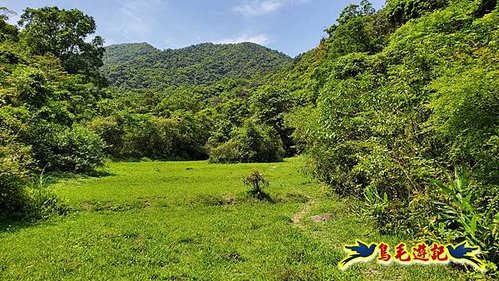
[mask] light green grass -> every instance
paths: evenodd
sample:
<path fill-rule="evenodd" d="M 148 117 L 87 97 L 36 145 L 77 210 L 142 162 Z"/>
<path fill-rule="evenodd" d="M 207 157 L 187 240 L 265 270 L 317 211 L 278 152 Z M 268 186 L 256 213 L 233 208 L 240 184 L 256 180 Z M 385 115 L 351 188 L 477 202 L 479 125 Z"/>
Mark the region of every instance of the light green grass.
<path fill-rule="evenodd" d="M 351 243 L 358 239 L 375 242 L 380 241 L 395 243 L 400 238 L 380 236 L 373 230 L 369 220 L 353 212 L 352 201 L 325 195 L 327 190 L 300 173 L 300 158 L 287 159 L 284 163 L 259 164 L 217 165 L 204 162 L 166 162 L 110 163 L 106 169 L 111 175 L 99 178 L 73 178 L 54 184 L 50 188 L 70 205 L 72 212 L 64 217 L 56 217 L 35 225 L 20 225 L 4 228 L 0 235 L 0 249 L 1 255 L 0 280 L 89 280 L 302 280 L 465 280 L 465 274 L 446 266 L 383 266 L 372 263 L 357 265 L 344 272 L 338 270 L 337 264 L 343 257 L 342 245 Z M 255 169 L 259 170 L 271 181 L 267 191 L 276 202 L 272 203 L 260 202 L 246 198 L 242 177 Z M 315 202 L 305 211 L 299 224 L 292 224 L 291 217 L 302 210 L 309 199 Z M 310 215 L 332 213 L 332 220 L 321 223 L 311 222 Z"/>

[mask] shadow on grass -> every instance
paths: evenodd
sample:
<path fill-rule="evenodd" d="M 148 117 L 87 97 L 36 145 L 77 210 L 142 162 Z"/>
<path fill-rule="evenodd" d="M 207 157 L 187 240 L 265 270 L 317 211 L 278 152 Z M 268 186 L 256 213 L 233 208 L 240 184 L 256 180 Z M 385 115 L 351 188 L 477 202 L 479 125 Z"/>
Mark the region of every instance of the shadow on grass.
<path fill-rule="evenodd" d="M 67 205 L 63 203 L 54 195 L 49 191 L 49 186 L 65 180 L 92 178 L 101 178 L 116 175 L 102 169 L 79 173 L 67 172 L 49 172 L 44 175 L 34 176 L 26 188 L 27 194 L 32 194 L 26 197 L 26 210 L 15 213 L 8 213 L 0 212 L 0 233 L 15 232 L 21 229 L 37 225 L 42 222 L 47 222 L 48 219 L 54 217 L 63 217 L 72 211 Z M 41 206 L 39 207 L 33 207 L 32 204 Z M 32 208 L 37 211 L 28 211 Z"/>
<path fill-rule="evenodd" d="M 31 222 L 21 221 L 15 219 L 4 215 L 0 215 L 0 233 L 13 232 L 14 232 L 21 229 L 26 228 L 35 224 L 35 223 Z"/>
<path fill-rule="evenodd" d="M 249 191 L 248 190 L 248 195 L 253 198 L 257 199 L 264 202 L 272 203 L 276 203 L 274 199 L 267 193 L 262 191 L 258 191 L 253 190 Z"/>
<path fill-rule="evenodd" d="M 48 218 L 38 219 L 26 220 L 28 219 L 20 219 L 13 216 L 0 215 L 0 234 L 7 233 L 14 233 L 24 229 L 32 227 L 40 224 L 41 223 L 47 223 Z M 53 215 L 56 216 L 58 215 Z"/>
<path fill-rule="evenodd" d="M 115 176 L 115 174 L 108 172 L 110 171 L 102 170 L 92 170 L 94 171 L 89 171 L 80 173 L 66 172 L 51 172 L 47 173 L 44 177 L 44 182 L 46 185 L 50 185 L 58 183 L 65 180 L 75 179 L 94 178 L 102 178 L 110 176 Z"/>
<path fill-rule="evenodd" d="M 235 195 L 229 195 L 205 194 L 201 194 L 190 199 L 185 204 L 193 206 L 195 205 L 206 206 L 223 206 L 243 204 L 250 203 L 265 203 L 269 204 L 282 203 L 284 200 L 276 200 L 272 198 L 269 194 L 262 192 L 264 193 L 257 194 L 250 191 L 246 192 L 242 192 Z"/>

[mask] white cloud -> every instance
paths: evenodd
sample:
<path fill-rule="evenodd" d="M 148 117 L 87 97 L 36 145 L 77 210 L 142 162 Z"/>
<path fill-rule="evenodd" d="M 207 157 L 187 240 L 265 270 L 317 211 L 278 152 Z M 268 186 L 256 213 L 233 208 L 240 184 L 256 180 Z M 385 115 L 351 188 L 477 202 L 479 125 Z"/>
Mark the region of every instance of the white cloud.
<path fill-rule="evenodd" d="M 126 1 L 124 5 L 119 10 L 121 17 L 122 25 L 119 27 L 125 35 L 131 38 L 138 38 L 147 39 L 151 34 L 153 29 L 157 23 L 154 15 L 159 12 L 166 9 L 164 1 L 158 0 L 134 0 L 130 1 Z"/>
<path fill-rule="evenodd" d="M 241 14 L 246 17 L 252 17 L 259 16 L 272 13 L 281 9 L 285 7 L 300 4 L 310 0 L 245 0 L 244 4 L 237 6 L 233 8 L 234 11 Z"/>
<path fill-rule="evenodd" d="M 260 34 L 252 35 L 245 34 L 232 38 L 227 38 L 220 40 L 214 42 L 214 43 L 223 44 L 235 43 L 250 42 L 255 43 L 260 45 L 264 45 L 269 43 L 271 42 L 271 38 L 266 34 Z"/>

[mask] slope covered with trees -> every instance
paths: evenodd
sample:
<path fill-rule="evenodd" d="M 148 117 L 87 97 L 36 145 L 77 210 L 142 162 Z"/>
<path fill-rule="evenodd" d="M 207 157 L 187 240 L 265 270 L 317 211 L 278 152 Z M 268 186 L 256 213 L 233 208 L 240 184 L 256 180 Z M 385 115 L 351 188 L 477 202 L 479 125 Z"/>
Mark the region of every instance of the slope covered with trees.
<path fill-rule="evenodd" d="M 146 43 L 128 44 L 113 45 L 106 48 L 102 70 L 112 85 L 127 89 L 159 89 L 170 86 L 209 85 L 228 78 L 237 79 L 246 79 L 278 70 L 284 68 L 290 64 L 292 59 L 286 55 L 253 43 L 225 44 L 218 44 L 206 43 L 179 49 L 158 50 Z"/>
<path fill-rule="evenodd" d="M 287 119 L 288 125 L 295 128 L 294 137 L 299 147 L 308 157 L 314 174 L 338 193 L 366 199 L 366 211 L 377 219 L 379 230 L 387 232 L 400 232 L 418 236 L 455 242 L 466 240 L 480 247 L 488 260 L 497 264 L 499 245 L 499 98 L 499 60 L 498 38 L 499 13 L 496 1 L 445 1 L 389 0 L 385 9 L 374 12 L 367 1 L 346 8 L 337 23 L 327 30 L 328 36 L 316 49 L 302 58 L 290 75 L 305 80 L 299 90 L 292 91 L 304 106 L 296 107 Z M 279 87 L 292 89 L 297 86 L 280 81 Z M 489 268 L 496 267 L 490 262 Z"/>

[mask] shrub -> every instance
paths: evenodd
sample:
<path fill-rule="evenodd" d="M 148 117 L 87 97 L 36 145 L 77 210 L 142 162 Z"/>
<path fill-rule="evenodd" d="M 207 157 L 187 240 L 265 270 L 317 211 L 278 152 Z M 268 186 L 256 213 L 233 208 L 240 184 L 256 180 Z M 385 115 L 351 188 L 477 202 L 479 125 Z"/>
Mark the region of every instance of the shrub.
<path fill-rule="evenodd" d="M 56 196 L 49 192 L 41 186 L 37 186 L 30 181 L 32 177 L 31 173 L 36 170 L 31 155 L 31 151 L 29 147 L 17 143 L 13 141 L 6 135 L 2 135 L 3 139 L 0 143 L 0 218 L 20 220 L 33 220 L 47 217 L 53 213 L 64 214 L 67 212 L 67 208 L 59 200 Z"/>
<path fill-rule="evenodd" d="M 465 240 L 475 245 L 480 246 L 482 254 L 486 260 L 497 264 L 499 261 L 497 254 L 499 250 L 499 201 L 498 190 L 490 190 L 486 193 L 491 193 L 495 195 L 491 200 L 484 200 L 481 188 L 474 186 L 468 179 L 466 173 L 456 169 L 454 178 L 449 176 L 447 183 L 437 180 L 433 181 L 438 188 L 439 196 L 433 203 L 438 207 L 437 218 L 437 222 L 435 233 L 441 238 L 458 242 Z"/>
<path fill-rule="evenodd" d="M 46 167 L 50 170 L 67 171 L 74 172 L 89 171 L 103 164 L 104 154 L 104 143 L 98 135 L 79 125 L 75 125 L 69 128 L 62 128 L 55 126 L 50 128 L 46 128 L 46 132 L 34 145 L 34 152 L 42 167 Z"/>
<path fill-rule="evenodd" d="M 450 161 L 474 167 L 474 175 L 487 186 L 499 182 L 499 159 L 497 151 L 497 141 L 499 134 L 499 115 L 498 111 L 499 105 L 499 70 L 487 68 L 480 66 L 466 71 L 452 72 L 432 83 L 431 87 L 435 92 L 430 106 L 434 111 L 428 123 L 441 137 L 449 140 L 449 148 L 446 154 Z"/>
<path fill-rule="evenodd" d="M 24 187 L 27 185 L 29 179 L 28 175 L 29 167 L 32 163 L 29 147 L 24 146 L 16 143 L 8 143 L 2 142 L 0 148 L 0 214 L 3 215 L 18 216 L 22 215 L 25 211 L 26 204 L 28 199 L 26 195 Z"/>
<path fill-rule="evenodd" d="M 420 17 L 429 12 L 446 7 L 451 2 L 448 0 L 434 0 L 430 1 L 422 0 L 388 0 L 386 9 L 388 18 L 394 23 L 398 24 L 402 24 L 412 19 Z"/>
<path fill-rule="evenodd" d="M 234 141 L 229 141 L 214 148 L 210 151 L 210 155 L 209 162 L 214 163 L 236 163 L 241 162 L 244 156 L 240 150 L 238 144 Z"/>
<path fill-rule="evenodd" d="M 244 126 L 235 130 L 231 139 L 230 140 L 215 147 L 210 150 L 210 156 L 209 161 L 213 163 L 226 163 L 249 162 L 273 162 L 282 161 L 284 153 L 281 140 L 275 131 L 270 126 L 257 126 L 250 123 L 246 122 Z"/>
<path fill-rule="evenodd" d="M 140 114 L 120 113 L 114 116 L 106 117 L 98 117 L 93 119 L 88 126 L 93 131 L 97 133 L 106 143 L 106 151 L 111 157 L 119 159 L 130 159 L 134 160 L 146 157 L 152 159 L 170 160 L 191 159 L 202 159 L 207 157 L 203 146 L 207 138 L 202 126 L 191 112 L 172 112 L 170 117 L 166 118 L 154 116 L 147 114 Z"/>
<path fill-rule="evenodd" d="M 48 189 L 44 180 L 44 171 L 43 169 L 38 177 L 32 177 L 33 180 L 30 185 L 25 188 L 25 193 L 27 198 L 24 216 L 23 217 L 24 220 L 33 220 L 44 219 L 49 217 L 54 214 L 61 215 L 66 215 L 69 211 L 69 207 L 63 202 L 53 193 Z"/>
<path fill-rule="evenodd" d="M 114 157 L 119 158 L 123 144 L 123 129 L 118 122 L 118 118 L 112 117 L 100 117 L 100 116 L 91 120 L 87 126 L 93 132 L 100 136 L 106 144 L 105 150 L 106 154 Z"/>
<path fill-rule="evenodd" d="M 251 188 L 249 192 L 248 193 L 252 196 L 259 199 L 260 200 L 270 200 L 270 196 L 263 191 L 263 188 L 268 186 L 270 184 L 269 183 L 265 178 L 261 172 L 255 170 L 249 175 L 245 177 L 243 181 L 244 185 L 249 187 Z"/>

